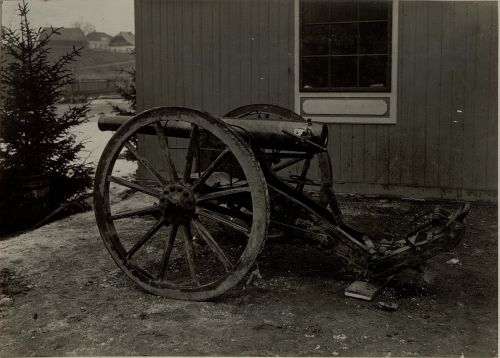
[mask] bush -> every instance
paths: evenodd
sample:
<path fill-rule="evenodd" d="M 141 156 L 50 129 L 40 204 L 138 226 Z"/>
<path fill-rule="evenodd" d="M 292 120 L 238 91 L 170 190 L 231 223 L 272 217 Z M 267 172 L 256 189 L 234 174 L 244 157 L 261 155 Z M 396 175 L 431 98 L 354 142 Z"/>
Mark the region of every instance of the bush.
<path fill-rule="evenodd" d="M 117 105 L 111 105 L 115 114 L 122 116 L 134 116 L 137 114 L 136 79 L 136 71 L 137 70 L 133 69 L 129 71 L 121 70 L 122 73 L 126 73 L 130 78 L 130 82 L 126 81 L 116 86 L 117 92 L 122 98 L 128 102 L 128 108 L 125 109 Z M 133 161 L 137 161 L 136 157 L 132 154 L 126 149 L 124 157 L 126 160 Z M 132 143 L 137 146 L 137 138 L 132 139 Z M 131 55 L 135 56 L 135 52 Z"/>
<path fill-rule="evenodd" d="M 77 156 L 84 147 L 84 143 L 77 141 L 76 136 L 70 132 L 71 128 L 86 121 L 86 116 L 89 110 L 89 104 L 71 106 L 62 114 L 58 116 L 56 105 L 62 96 L 65 86 L 73 82 L 71 71 L 67 69 L 67 65 L 75 61 L 81 53 L 81 49 L 73 49 L 55 61 L 49 61 L 51 37 L 59 34 L 58 29 L 53 28 L 47 33 L 40 28 L 36 29 L 32 28 L 28 20 L 29 10 L 24 0 L 18 9 L 21 25 L 19 30 L 6 29 L 2 38 L 2 52 L 5 56 L 2 60 L 0 75 L 0 159 L 1 175 L 24 179 L 39 176 L 48 177 L 50 184 L 50 207 L 54 208 L 70 200 L 78 199 L 91 188 L 93 167 Z"/>
<path fill-rule="evenodd" d="M 130 81 L 126 81 L 116 86 L 117 92 L 122 98 L 128 102 L 129 107 L 128 109 L 124 109 L 116 105 L 112 105 L 113 112 L 119 115 L 128 116 L 132 116 L 137 114 L 136 88 L 136 70 L 134 69 L 129 71 L 121 70 L 122 73 L 126 73 L 130 78 Z"/>

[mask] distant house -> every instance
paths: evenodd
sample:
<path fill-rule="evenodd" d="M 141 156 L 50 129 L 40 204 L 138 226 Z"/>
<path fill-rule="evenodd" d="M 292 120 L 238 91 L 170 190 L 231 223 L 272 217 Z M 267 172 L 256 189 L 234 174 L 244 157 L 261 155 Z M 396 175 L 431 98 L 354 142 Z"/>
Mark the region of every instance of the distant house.
<path fill-rule="evenodd" d="M 87 35 L 87 39 L 89 42 L 89 49 L 106 51 L 109 50 L 109 45 L 112 38 L 113 37 L 103 32 L 94 32 L 96 31 L 92 32 Z"/>
<path fill-rule="evenodd" d="M 135 48 L 135 37 L 133 33 L 129 32 L 120 32 L 119 34 L 112 38 L 109 44 L 109 48 L 111 52 L 116 52 L 127 53 L 132 52 Z"/>
<path fill-rule="evenodd" d="M 74 46 L 77 48 L 83 47 L 86 48 L 89 46 L 89 42 L 81 29 L 77 28 L 60 28 L 58 31 L 59 35 L 52 35 L 50 42 L 50 46 L 53 48 L 70 48 Z M 50 28 L 44 28 L 40 36 L 41 37 L 48 36 L 52 30 Z"/>

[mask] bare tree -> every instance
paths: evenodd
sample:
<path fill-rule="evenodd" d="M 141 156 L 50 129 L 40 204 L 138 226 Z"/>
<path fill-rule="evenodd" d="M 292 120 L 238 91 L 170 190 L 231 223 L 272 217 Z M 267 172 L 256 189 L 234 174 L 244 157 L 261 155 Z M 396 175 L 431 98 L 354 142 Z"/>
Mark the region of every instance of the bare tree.
<path fill-rule="evenodd" d="M 77 21 L 78 22 L 74 22 L 72 25 L 73 28 L 77 28 L 81 29 L 84 33 L 86 35 L 94 31 L 95 31 L 95 26 L 89 22 Z"/>

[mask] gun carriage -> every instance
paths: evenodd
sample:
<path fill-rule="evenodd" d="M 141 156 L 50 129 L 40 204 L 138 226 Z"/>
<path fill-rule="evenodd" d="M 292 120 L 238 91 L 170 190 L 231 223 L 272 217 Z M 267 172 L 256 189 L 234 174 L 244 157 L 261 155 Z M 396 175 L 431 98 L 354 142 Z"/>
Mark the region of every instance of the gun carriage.
<path fill-rule="evenodd" d="M 251 105 L 238 108 L 219 118 L 193 109 L 178 107 L 163 107 L 151 109 L 132 117 L 100 117 L 99 129 L 116 131 L 105 148 L 97 168 L 94 191 L 95 213 L 98 227 L 106 247 L 116 263 L 131 279 L 148 292 L 175 299 L 204 300 L 219 296 L 239 283 L 255 264 L 268 236 L 285 235 L 300 235 L 311 237 L 346 262 L 360 279 L 376 281 L 384 279 L 407 267 L 416 267 L 423 261 L 455 246 L 460 240 L 469 207 L 466 203 L 452 213 L 436 207 L 430 219 L 389 243 L 381 244 L 344 222 L 333 188 L 331 160 L 326 149 L 329 128 L 324 124 L 310 122 L 294 112 L 273 105 Z M 126 151 L 139 162 L 144 175 L 135 180 L 121 178 L 116 172 L 115 162 Z M 110 185 L 124 186 L 143 198 L 134 206 L 123 208 L 119 203 L 111 206 Z M 137 144 L 139 138 L 157 147 L 156 160 L 164 162 L 162 166 L 154 166 Z M 320 170 L 319 181 L 309 179 L 312 160 L 318 160 Z M 285 174 L 294 168 L 294 175 Z"/>

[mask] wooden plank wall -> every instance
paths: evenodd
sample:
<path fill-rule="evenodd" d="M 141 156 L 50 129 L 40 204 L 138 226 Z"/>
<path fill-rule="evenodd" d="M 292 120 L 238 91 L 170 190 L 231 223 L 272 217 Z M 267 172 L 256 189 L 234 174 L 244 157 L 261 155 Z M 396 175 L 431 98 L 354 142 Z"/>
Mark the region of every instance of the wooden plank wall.
<path fill-rule="evenodd" d="M 341 191 L 376 192 L 444 197 L 496 198 L 498 170 L 497 102 L 498 94 L 498 15 L 497 2 L 401 1 L 399 17 L 398 100 L 397 125 L 330 124 L 329 150 L 332 156 L 335 180 Z M 252 103 L 271 103 L 294 109 L 294 48 L 293 0 L 136 0 L 137 75 L 138 103 L 140 109 L 161 105 L 190 106 L 220 115 L 241 105 Z M 155 156 L 152 144 L 148 143 L 141 148 L 150 156 Z"/>
<path fill-rule="evenodd" d="M 345 124 L 331 125 L 332 139 L 330 146 L 335 168 L 334 178 L 337 183 L 347 183 L 346 189 L 369 192 L 395 192 L 425 195 L 426 189 L 432 189 L 430 196 L 495 200 L 498 182 L 497 132 L 498 120 L 497 102 L 498 94 L 498 14 L 496 2 L 401 1 L 399 20 L 398 97 L 397 125 L 353 125 Z"/>
<path fill-rule="evenodd" d="M 217 115 L 221 115 L 241 105 L 252 103 L 272 103 L 293 108 L 293 94 L 290 90 L 293 86 L 293 25 L 290 21 L 293 17 L 293 2 L 288 0 L 263 0 L 241 1 L 219 0 L 135 0 L 136 24 L 139 107 L 143 109 L 158 105 L 192 106 Z"/>
<path fill-rule="evenodd" d="M 293 48 L 293 2 L 288 0 L 262 0 L 242 1 L 220 0 L 135 0 L 138 109 L 145 109 L 157 106 L 185 106 L 199 109 L 215 115 L 222 115 L 239 106 L 254 103 L 272 103 L 293 109 Z M 151 139 L 146 138 L 140 149 L 161 166 L 162 160 L 158 155 L 157 146 Z M 182 158 L 181 152 L 177 157 Z"/>

